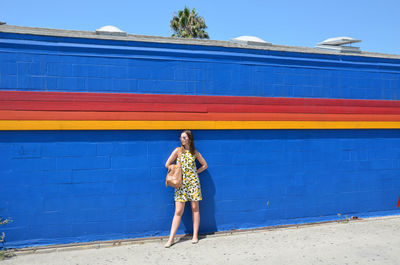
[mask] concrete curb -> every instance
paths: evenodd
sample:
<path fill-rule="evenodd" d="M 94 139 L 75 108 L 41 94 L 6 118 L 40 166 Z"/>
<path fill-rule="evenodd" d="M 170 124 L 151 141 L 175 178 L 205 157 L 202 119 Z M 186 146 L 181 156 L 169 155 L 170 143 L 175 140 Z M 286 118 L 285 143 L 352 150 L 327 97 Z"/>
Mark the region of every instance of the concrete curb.
<path fill-rule="evenodd" d="M 154 237 L 131 239 L 116 240 L 87 242 L 66 244 L 50 245 L 34 247 L 30 247 L 19 249 L 8 249 L 7 252 L 17 255 L 37 254 L 68 251 L 75 250 L 82 250 L 104 248 L 126 245 L 139 244 L 143 244 L 153 242 L 162 242 L 167 240 L 169 236 L 160 236 L 158 237 Z M 354 217 L 347 219 L 307 223 L 282 225 L 273 226 L 249 229 L 241 229 L 226 231 L 222 231 L 209 234 L 204 234 L 198 236 L 201 238 L 208 238 L 251 233 L 281 229 L 296 229 L 304 227 L 324 225 L 325 224 L 340 223 L 344 224 L 352 222 L 361 222 L 378 221 L 384 219 L 391 219 L 400 218 L 400 215 L 389 215 L 385 216 L 362 218 Z M 190 240 L 191 235 L 186 234 L 175 236 L 179 240 Z"/>

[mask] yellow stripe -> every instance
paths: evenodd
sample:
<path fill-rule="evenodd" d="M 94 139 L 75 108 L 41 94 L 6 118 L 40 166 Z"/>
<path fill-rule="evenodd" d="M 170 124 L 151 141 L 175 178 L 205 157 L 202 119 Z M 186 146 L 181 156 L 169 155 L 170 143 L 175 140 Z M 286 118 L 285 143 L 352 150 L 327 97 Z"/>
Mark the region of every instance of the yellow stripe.
<path fill-rule="evenodd" d="M 60 121 L 38 120 L 0 120 L 0 130 L 169 130 L 192 129 L 208 129 L 212 130 L 227 129 L 400 129 L 400 122 L 386 121 L 80 121 L 68 121 L 64 120 Z"/>

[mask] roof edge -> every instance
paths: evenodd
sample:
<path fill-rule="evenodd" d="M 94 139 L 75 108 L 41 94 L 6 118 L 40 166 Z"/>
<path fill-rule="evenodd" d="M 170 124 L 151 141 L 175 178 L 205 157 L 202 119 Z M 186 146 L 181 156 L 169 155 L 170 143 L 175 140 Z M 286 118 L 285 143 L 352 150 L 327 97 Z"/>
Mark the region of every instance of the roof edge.
<path fill-rule="evenodd" d="M 332 51 L 322 50 L 312 47 L 278 45 L 274 44 L 267 46 L 254 46 L 235 43 L 230 41 L 195 39 L 188 39 L 168 37 L 144 35 L 128 34 L 126 36 L 104 35 L 99 35 L 94 31 L 85 31 L 60 29 L 33 27 L 21 26 L 4 24 L 0 26 L 0 32 L 7 33 L 23 34 L 47 36 L 61 37 L 80 38 L 98 39 L 107 40 L 129 41 L 148 42 L 177 44 L 190 45 L 213 46 L 232 48 L 237 48 L 257 50 L 263 50 L 280 51 L 304 53 L 319 54 L 369 57 L 395 59 L 400 59 L 400 55 L 362 51 L 357 53 L 343 53 Z"/>

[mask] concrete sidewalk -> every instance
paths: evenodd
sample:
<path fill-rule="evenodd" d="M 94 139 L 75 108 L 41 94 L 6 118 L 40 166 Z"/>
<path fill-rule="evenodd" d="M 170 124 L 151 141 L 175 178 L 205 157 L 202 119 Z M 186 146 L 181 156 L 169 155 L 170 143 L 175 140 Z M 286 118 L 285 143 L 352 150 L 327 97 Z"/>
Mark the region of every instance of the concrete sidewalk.
<path fill-rule="evenodd" d="M 400 215 L 371 218 L 346 222 L 335 222 L 312 225 L 303 225 L 284 228 L 270 229 L 212 235 L 201 238 L 198 244 L 192 245 L 191 241 L 183 238 L 167 250 L 163 246 L 166 240 L 138 241 L 134 244 L 109 247 L 69 250 L 55 249 L 33 254 L 18 255 L 10 259 L 0 261 L 1 265 L 16 264 L 21 265 L 28 264 L 53 265 L 124 264 L 260 264 L 390 264 L 400 264 Z"/>

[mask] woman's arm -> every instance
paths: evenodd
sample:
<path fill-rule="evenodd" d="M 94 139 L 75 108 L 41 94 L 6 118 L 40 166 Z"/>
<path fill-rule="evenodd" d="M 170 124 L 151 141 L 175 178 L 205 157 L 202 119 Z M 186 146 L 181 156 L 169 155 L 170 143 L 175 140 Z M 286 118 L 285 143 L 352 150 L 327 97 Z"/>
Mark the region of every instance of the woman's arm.
<path fill-rule="evenodd" d="M 169 167 L 176 159 L 178 155 L 177 156 L 178 150 L 178 148 L 176 148 L 171 154 L 167 161 L 165 165 L 166 168 L 170 168 Z"/>
<path fill-rule="evenodd" d="M 200 153 L 196 150 L 196 157 L 202 166 L 197 170 L 197 173 L 200 173 L 208 168 L 208 166 L 205 160 Z"/>

